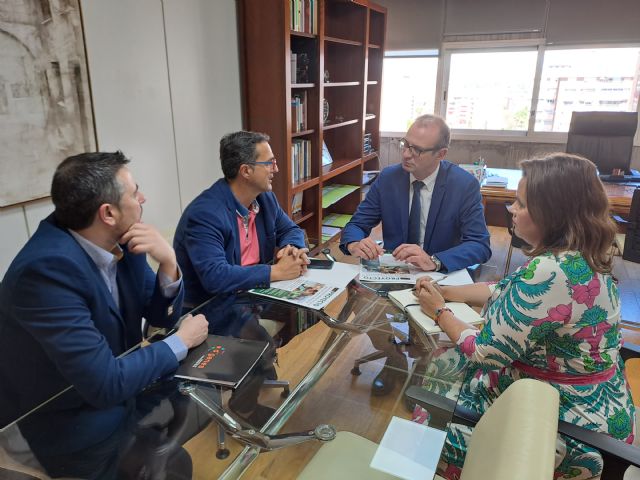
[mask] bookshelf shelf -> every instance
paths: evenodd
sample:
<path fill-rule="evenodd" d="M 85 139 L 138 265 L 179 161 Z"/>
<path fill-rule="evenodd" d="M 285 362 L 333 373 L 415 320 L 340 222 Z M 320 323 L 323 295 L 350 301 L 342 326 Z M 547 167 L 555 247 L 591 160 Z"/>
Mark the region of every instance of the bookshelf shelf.
<path fill-rule="evenodd" d="M 306 130 L 298 132 L 292 132 L 291 135 L 292 138 L 299 137 L 312 134 L 314 133 L 314 130 L 312 129 L 310 130 Z"/>
<path fill-rule="evenodd" d="M 363 162 L 367 162 L 371 160 L 376 159 L 378 158 L 378 154 L 377 152 L 373 152 L 363 157 Z"/>
<path fill-rule="evenodd" d="M 362 42 L 345 39 L 333 37 L 325 36 L 324 38 L 326 42 L 336 43 L 338 44 L 356 46 L 362 46 L 363 44 Z"/>
<path fill-rule="evenodd" d="M 297 37 L 310 38 L 314 39 L 317 38 L 317 35 L 311 33 L 298 31 L 294 30 L 290 30 L 290 34 L 293 36 Z"/>
<path fill-rule="evenodd" d="M 322 220 L 328 214 L 352 215 L 360 202 L 364 162 L 368 170 L 379 170 L 379 160 L 376 154 L 363 157 L 364 147 L 379 150 L 380 89 L 386 22 L 386 9 L 368 0 L 316 0 L 312 2 L 293 0 L 237 0 L 244 107 L 243 126 L 249 130 L 263 132 L 271 136 L 270 144 L 278 163 L 279 172 L 274 176 L 273 189 L 282 208 L 306 232 L 310 242 L 320 244 L 322 237 Z M 350 185 L 353 189 L 335 201 L 323 206 L 322 189 L 333 185 Z M 335 160 L 330 165 L 322 166 L 323 144 L 327 155 Z M 325 109 L 328 109 L 328 124 L 324 124 Z"/>
<path fill-rule="evenodd" d="M 298 225 L 315 216 L 315 212 L 314 211 L 310 211 L 308 212 L 303 212 L 295 214 L 292 215 L 292 220 Z"/>
<path fill-rule="evenodd" d="M 354 119 L 342 122 L 333 124 L 327 124 L 323 126 L 323 130 L 328 130 L 337 128 L 357 123 L 360 119 Z"/>
<path fill-rule="evenodd" d="M 297 182 L 292 183 L 291 187 L 292 193 L 294 193 L 308 189 L 316 185 L 320 182 L 318 177 L 314 177 L 312 178 L 305 178 Z"/>
<path fill-rule="evenodd" d="M 356 81 L 352 81 L 354 82 L 334 82 L 324 83 L 324 88 L 340 87 L 351 86 L 356 86 L 360 85 L 360 82 Z"/>
<path fill-rule="evenodd" d="M 328 165 L 322 167 L 322 180 L 325 181 L 349 170 L 359 165 L 360 163 L 360 158 L 350 159 L 334 160 L 334 162 Z"/>

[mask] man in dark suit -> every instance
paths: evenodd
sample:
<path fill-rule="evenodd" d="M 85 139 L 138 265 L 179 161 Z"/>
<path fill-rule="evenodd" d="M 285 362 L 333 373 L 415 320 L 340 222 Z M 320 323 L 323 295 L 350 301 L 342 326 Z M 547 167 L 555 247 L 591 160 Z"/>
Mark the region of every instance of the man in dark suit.
<path fill-rule="evenodd" d="M 73 395 L 65 395 L 66 400 L 51 403 L 45 409 L 60 427 L 59 434 L 70 433 L 63 448 L 70 451 L 96 443 L 110 434 L 125 416 L 130 400 L 151 383 L 175 370 L 188 349 L 200 344 L 207 336 L 207 322 L 203 315 L 185 318 L 176 333 L 165 340 L 120 356 L 142 341 L 141 322 L 144 316 L 153 326 L 172 327 L 178 321 L 182 306 L 183 288 L 173 249 L 151 225 L 141 223 L 143 197 L 126 165 L 130 161 L 121 152 L 109 153 L 86 153 L 67 158 L 56 168 L 50 193 L 56 210 L 44 220 L 11 264 L 0 287 L 0 428 L 70 385 L 74 387 Z M 145 260 L 147 254 L 159 263 L 158 276 L 153 272 Z"/>
<path fill-rule="evenodd" d="M 373 260 L 383 253 L 383 248 L 369 237 L 372 228 L 382 222 L 384 249 L 391 251 L 396 259 L 406 261 L 425 271 L 455 271 L 477 263 L 484 263 L 491 257 L 490 240 L 484 217 L 479 183 L 473 176 L 456 165 L 445 160 L 450 140 L 450 130 L 442 118 L 434 115 L 424 115 L 417 118 L 399 144 L 402 155 L 402 163 L 388 167 L 382 171 L 342 233 L 340 247 L 344 253 Z M 374 382 L 373 393 L 386 394 L 394 384 L 390 369 L 384 369 Z M 389 351 L 386 333 L 369 335 L 376 348 Z M 386 362 L 402 371 L 406 365 L 405 356 L 390 354 Z"/>
<path fill-rule="evenodd" d="M 266 135 L 254 132 L 240 131 L 224 136 L 220 142 L 220 158 L 224 178 L 219 180 L 193 200 L 183 213 L 175 233 L 174 246 L 179 264 L 183 270 L 186 290 L 185 305 L 194 307 L 216 293 L 226 293 L 255 288 L 266 288 L 273 281 L 294 279 L 304 272 L 308 262 L 302 230 L 286 216 L 272 191 L 272 178 L 279 170 Z M 266 265 L 273 260 L 276 247 L 275 264 Z"/>
<path fill-rule="evenodd" d="M 491 255 L 489 235 L 484 218 L 479 184 L 474 177 L 456 165 L 444 160 L 448 150 L 450 131 L 443 119 L 433 115 L 424 115 L 416 119 L 400 143 L 403 163 L 385 168 L 371 187 L 365 199 L 343 231 L 340 246 L 345 253 L 368 259 L 376 258 L 384 252 L 369 236 L 372 228 L 382 221 L 384 248 L 393 252 L 395 259 L 404 260 L 426 271 L 455 271 L 474 264 L 487 261 Z M 411 231 L 410 219 L 412 215 L 420 221 L 414 223 L 419 229 Z M 419 209 L 412 208 L 414 197 L 419 199 Z"/>

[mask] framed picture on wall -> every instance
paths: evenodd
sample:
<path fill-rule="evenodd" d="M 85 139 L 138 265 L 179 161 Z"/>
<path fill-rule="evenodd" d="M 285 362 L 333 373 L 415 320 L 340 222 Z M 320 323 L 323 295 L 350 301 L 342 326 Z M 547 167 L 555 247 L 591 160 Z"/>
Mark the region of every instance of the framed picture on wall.
<path fill-rule="evenodd" d="M 68 156 L 96 149 L 96 141 L 80 11 L 78 0 L 30 0 L 4 0 L 0 6 L 0 133 L 0 208 L 48 196 L 52 175 L 57 165 Z"/>

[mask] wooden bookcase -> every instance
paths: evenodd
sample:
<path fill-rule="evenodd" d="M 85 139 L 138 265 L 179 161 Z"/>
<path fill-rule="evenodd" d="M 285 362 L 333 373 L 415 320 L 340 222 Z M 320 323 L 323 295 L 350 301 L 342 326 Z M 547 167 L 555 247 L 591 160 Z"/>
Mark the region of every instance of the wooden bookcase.
<path fill-rule="evenodd" d="M 270 143 L 278 162 L 279 173 L 274 178 L 273 189 L 282 207 L 300 227 L 304 228 L 311 244 L 320 244 L 322 219 L 329 213 L 353 213 L 361 201 L 362 170 L 379 170 L 379 123 L 382 69 L 386 23 L 386 9 L 366 0 L 315 0 L 317 11 L 317 33 L 298 32 L 291 29 L 293 0 L 238 0 L 238 12 L 243 88 L 243 122 L 246 129 L 267 133 L 271 138 Z M 310 140 L 310 176 L 293 180 L 292 141 Z M 329 207 L 322 209 L 322 188 L 332 184 L 356 185 L 357 189 Z M 303 130 L 295 133 L 295 115 L 292 111 L 292 97 L 306 97 L 306 124 Z M 306 78 L 292 77 L 291 53 L 307 56 Z M 303 192 L 302 211 L 292 215 L 292 201 L 297 192 Z M 324 141 L 334 161 L 330 165 L 322 166 L 322 147 Z M 367 155 L 363 153 L 365 133 L 370 135 L 373 152 Z M 323 120 L 324 104 L 328 102 L 328 120 Z M 308 9 L 312 1 L 298 0 Z"/>

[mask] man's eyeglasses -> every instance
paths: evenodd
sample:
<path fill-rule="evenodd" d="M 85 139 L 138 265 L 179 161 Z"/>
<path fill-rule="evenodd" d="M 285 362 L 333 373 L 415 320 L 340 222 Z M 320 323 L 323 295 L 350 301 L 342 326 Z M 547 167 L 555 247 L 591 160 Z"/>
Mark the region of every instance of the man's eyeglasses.
<path fill-rule="evenodd" d="M 277 164 L 277 160 L 275 159 L 271 159 L 273 160 L 265 161 L 257 161 L 249 163 L 246 164 L 249 165 L 263 165 L 267 167 L 268 168 L 273 168 L 278 165 Z"/>
<path fill-rule="evenodd" d="M 425 153 L 430 152 L 435 152 L 440 150 L 445 147 L 439 146 L 428 148 L 424 148 L 416 146 L 411 144 L 403 137 L 398 143 L 399 148 L 402 153 L 405 149 L 409 149 L 413 156 L 418 157 Z"/>

